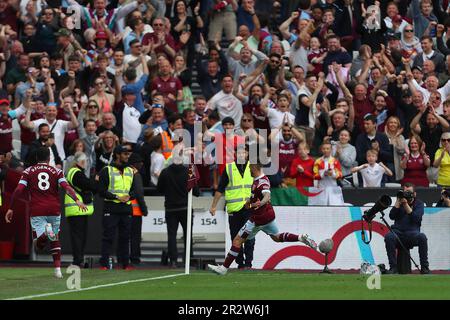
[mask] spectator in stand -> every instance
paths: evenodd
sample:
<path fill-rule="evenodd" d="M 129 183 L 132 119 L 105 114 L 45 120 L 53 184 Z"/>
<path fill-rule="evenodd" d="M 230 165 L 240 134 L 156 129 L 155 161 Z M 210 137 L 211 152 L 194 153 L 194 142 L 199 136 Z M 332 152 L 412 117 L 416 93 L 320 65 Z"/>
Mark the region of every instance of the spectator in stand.
<path fill-rule="evenodd" d="M 174 16 L 171 20 L 171 27 L 172 25 L 171 34 L 176 42 L 180 42 L 180 37 L 185 36 L 189 33 L 189 38 L 184 46 L 182 51 L 188 65 L 192 65 L 194 61 L 195 41 L 196 35 L 198 29 L 202 29 L 204 25 L 202 18 L 199 14 L 200 8 L 200 2 L 197 2 L 193 10 L 193 16 L 188 16 L 187 5 L 184 0 L 177 0 L 174 4 L 175 13 Z"/>
<path fill-rule="evenodd" d="M 95 79 L 94 83 L 95 87 L 95 94 L 91 95 L 88 99 L 95 101 L 97 105 L 101 107 L 100 111 L 103 113 L 112 112 L 115 103 L 115 99 L 114 95 L 109 93 L 105 91 L 106 87 L 106 84 L 104 78 L 100 77 Z"/>
<path fill-rule="evenodd" d="M 367 159 L 364 156 L 368 150 L 372 149 L 378 152 L 378 158 L 381 162 L 389 164 L 393 164 L 393 153 L 389 143 L 389 140 L 385 133 L 381 133 L 376 131 L 376 118 L 373 114 L 368 114 L 364 119 L 364 128 L 365 132 L 360 134 L 356 140 L 355 147 L 357 151 L 357 160 L 359 165 L 366 163 Z"/>
<path fill-rule="evenodd" d="M 222 90 L 215 95 L 209 100 L 207 104 L 207 108 L 208 112 L 212 111 L 217 109 L 221 120 L 223 120 L 228 117 L 232 117 L 234 123 L 237 123 L 236 128 L 238 130 L 243 111 L 242 104 L 240 100 L 233 94 L 233 80 L 232 76 L 227 76 L 223 77 L 222 82 Z"/>
<path fill-rule="evenodd" d="M 102 112 L 98 104 L 95 100 L 90 99 L 85 107 L 82 107 L 78 114 L 78 118 L 79 126 L 78 131 L 80 132 L 85 123 L 85 121 L 89 120 L 93 120 L 96 124 L 98 126 L 100 125 L 102 120 L 103 116 Z"/>
<path fill-rule="evenodd" d="M 102 117 L 101 124 L 98 126 L 96 134 L 100 137 L 100 134 L 106 131 L 112 131 L 114 135 L 115 135 L 120 138 L 121 138 L 122 134 L 120 130 L 117 128 L 116 124 L 116 118 L 113 113 L 104 113 Z"/>
<path fill-rule="evenodd" d="M 142 97 L 142 91 L 147 83 L 149 72 L 148 66 L 145 61 L 146 57 L 145 53 L 141 53 L 140 58 L 141 64 L 143 69 L 142 74 L 138 79 L 135 69 L 129 68 L 125 71 L 124 79 L 125 83 L 123 86 L 116 86 L 116 98 L 120 97 L 119 93 L 121 92 L 127 91 L 136 97 L 133 107 L 141 113 L 145 112 L 144 111 L 144 103 Z M 116 78 L 121 76 L 120 72 L 116 74 Z M 118 102 L 121 99 L 117 99 Z"/>
<path fill-rule="evenodd" d="M 178 111 L 177 103 L 183 101 L 183 86 L 180 80 L 176 77 L 172 76 L 172 67 L 169 61 L 167 60 L 162 62 L 159 68 L 159 75 L 152 81 L 151 88 L 152 95 L 158 92 L 164 95 L 164 106 L 173 112 L 177 113 Z"/>
<path fill-rule="evenodd" d="M 163 154 L 162 147 L 162 139 L 160 134 L 156 134 L 149 143 L 153 151 L 151 154 L 151 158 L 150 171 L 151 182 L 153 186 L 157 186 L 159 177 L 164 167 L 165 158 Z"/>
<path fill-rule="evenodd" d="M 411 131 L 415 134 L 419 135 L 422 141 L 426 141 L 426 153 L 430 155 L 431 161 L 434 161 L 434 154 L 440 145 L 440 139 L 442 135 L 445 131 L 449 130 L 450 126 L 448 122 L 444 118 L 437 114 L 434 108 L 427 107 L 423 102 L 418 109 L 419 112 L 417 114 L 413 119 L 410 125 Z M 423 119 L 425 118 L 425 124 Z"/>
<path fill-rule="evenodd" d="M 75 153 L 80 152 L 84 154 L 86 150 L 86 146 L 82 139 L 76 139 L 69 147 L 66 160 L 64 162 L 64 171 L 67 176 L 68 171 L 75 163 Z M 89 175 L 89 171 L 84 171 L 85 175 Z"/>
<path fill-rule="evenodd" d="M 381 162 L 377 163 L 378 157 L 378 153 L 374 150 L 368 150 L 366 153 L 366 157 L 367 163 L 364 163 L 363 165 L 352 168 L 352 173 L 360 172 L 363 180 L 363 188 L 370 187 L 382 187 L 382 180 L 384 175 L 393 176 L 393 172 L 386 166 Z"/>
<path fill-rule="evenodd" d="M 300 143 L 297 148 L 297 154 L 295 159 L 291 162 L 290 169 L 290 177 L 296 179 L 296 188 L 310 187 L 314 187 L 314 174 L 313 170 L 315 161 L 309 154 L 309 146 L 305 143 Z"/>
<path fill-rule="evenodd" d="M 437 150 L 434 158 L 433 167 L 438 168 L 438 172 L 437 183 L 439 186 L 446 187 L 450 186 L 450 132 L 444 132 L 441 136 L 440 148 Z"/>
<path fill-rule="evenodd" d="M 38 149 L 44 146 L 49 147 L 50 151 L 50 160 L 49 165 L 57 166 L 60 170 L 62 167 L 62 163 L 61 159 L 59 155 L 55 144 L 49 142 L 51 132 L 50 131 L 50 127 L 47 123 L 43 123 L 38 126 L 38 139 L 34 140 L 30 145 L 27 157 L 25 163 L 26 167 L 32 166 L 37 163 L 36 157 L 36 153 Z"/>
<path fill-rule="evenodd" d="M 192 79 L 192 74 L 191 70 L 187 67 L 185 58 L 182 53 L 178 53 L 175 58 L 174 67 L 174 76 L 178 78 L 182 85 L 182 94 L 183 98 L 181 101 L 177 101 L 177 105 L 178 111 L 176 112 L 182 113 L 184 110 L 193 108 L 194 100 L 191 89 L 190 90 Z M 184 3 L 183 0 L 179 0 L 178 3 Z"/>
<path fill-rule="evenodd" d="M 342 172 L 340 162 L 335 158 L 331 156 L 332 150 L 332 145 L 328 142 L 324 142 L 320 148 L 322 156 L 315 161 L 313 170 L 314 174 L 314 180 L 318 180 L 318 188 L 323 189 L 322 204 L 325 205 L 343 205 L 344 202 L 341 189 L 336 182 L 342 178 Z"/>
<path fill-rule="evenodd" d="M 411 14 L 413 19 L 415 35 L 420 38 L 427 30 L 430 36 L 436 37 L 436 30 L 434 29 L 431 33 L 429 28 L 430 22 L 437 22 L 437 17 L 433 13 L 433 8 L 431 0 L 412 0 L 410 8 L 411 8 Z"/>
<path fill-rule="evenodd" d="M 96 160 L 96 172 L 100 172 L 105 166 L 110 165 L 113 159 L 113 151 L 115 147 L 119 144 L 119 140 L 118 136 L 111 131 L 109 129 L 98 134 L 98 138 L 95 144 Z"/>
<path fill-rule="evenodd" d="M 136 95 L 135 91 L 131 88 L 124 88 L 122 92 L 123 100 L 123 107 L 122 111 L 120 115 L 122 119 L 122 126 L 123 134 L 122 141 L 128 143 L 136 144 L 140 135 L 142 126 L 139 121 L 140 112 L 135 106 L 136 99 Z"/>
<path fill-rule="evenodd" d="M 98 139 L 96 134 L 97 126 L 94 120 L 89 119 L 84 122 L 83 127 L 79 128 L 79 135 L 81 139 L 85 145 L 85 153 L 87 157 L 87 161 L 85 169 L 86 169 L 87 174 L 85 174 L 89 177 L 95 176 L 96 160 L 95 145 Z"/>
<path fill-rule="evenodd" d="M 357 164 L 356 159 L 356 150 L 354 146 L 350 144 L 351 136 L 350 132 L 346 129 L 342 129 L 339 134 L 339 139 L 334 145 L 333 143 L 332 156 L 334 157 L 340 162 L 343 176 L 347 176 L 347 175 L 351 174 L 351 169 Z"/>
<path fill-rule="evenodd" d="M 401 161 L 402 157 L 405 153 L 406 147 L 405 140 L 402 134 L 403 130 L 401 126 L 399 118 L 395 116 L 392 116 L 387 119 L 385 129 L 385 133 L 389 140 L 390 145 L 392 146 L 394 162 L 394 167 L 393 167 L 395 174 L 395 181 L 400 181 L 403 177 L 403 168 L 401 165 Z"/>
<path fill-rule="evenodd" d="M 214 0 L 209 3 L 210 22 L 208 36 L 208 41 L 213 42 L 222 39 L 224 33 L 227 41 L 231 42 L 235 38 L 237 31 L 236 14 L 234 13 L 238 10 L 238 5 L 236 0 Z"/>
<path fill-rule="evenodd" d="M 30 129 L 37 131 L 40 124 L 45 123 L 50 126 L 50 130 L 55 136 L 55 144 L 57 148 L 59 155 L 64 161 L 66 157 L 64 147 L 64 134 L 69 130 L 78 128 L 79 123 L 74 113 L 73 108 L 73 98 L 69 96 L 63 99 L 63 109 L 69 113 L 71 121 L 61 120 L 56 119 L 57 113 L 57 107 L 54 105 L 47 105 L 44 119 L 38 119 L 31 122 L 31 109 L 27 109 L 26 116 L 23 122 L 23 126 Z"/>
<path fill-rule="evenodd" d="M 8 113 L 10 110 L 9 103 L 10 103 L 8 99 L 1 99 L 0 102 L 0 152 L 4 154 L 12 151 L 13 149 L 12 141 L 13 139 L 12 119 L 9 117 Z"/>
<path fill-rule="evenodd" d="M 401 166 L 404 171 L 404 175 L 402 181 L 401 179 L 401 184 L 404 185 L 407 183 L 411 183 L 416 186 L 427 187 L 429 186 L 429 182 L 426 171 L 430 166 L 431 163 L 430 158 L 425 151 L 425 143 L 421 140 L 419 136 L 413 135 L 409 140 L 408 146 L 409 147 L 405 149 L 405 153 L 401 160 Z"/>

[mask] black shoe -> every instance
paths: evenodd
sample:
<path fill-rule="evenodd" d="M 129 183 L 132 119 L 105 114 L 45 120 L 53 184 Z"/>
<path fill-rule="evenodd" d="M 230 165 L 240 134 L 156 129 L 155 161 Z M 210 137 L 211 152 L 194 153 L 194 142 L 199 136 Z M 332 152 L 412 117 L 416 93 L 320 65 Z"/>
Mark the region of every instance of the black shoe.
<path fill-rule="evenodd" d="M 135 265 L 139 265 L 141 262 L 142 261 L 138 258 L 131 258 L 131 263 Z"/>
<path fill-rule="evenodd" d="M 431 270 L 430 272 L 429 267 L 422 267 L 420 271 L 421 274 L 431 274 Z"/>
<path fill-rule="evenodd" d="M 387 270 L 385 274 L 398 274 L 398 269 L 396 268 L 392 268 L 388 270 Z"/>
<path fill-rule="evenodd" d="M 238 269 L 243 269 L 247 266 L 244 265 L 238 265 Z"/>

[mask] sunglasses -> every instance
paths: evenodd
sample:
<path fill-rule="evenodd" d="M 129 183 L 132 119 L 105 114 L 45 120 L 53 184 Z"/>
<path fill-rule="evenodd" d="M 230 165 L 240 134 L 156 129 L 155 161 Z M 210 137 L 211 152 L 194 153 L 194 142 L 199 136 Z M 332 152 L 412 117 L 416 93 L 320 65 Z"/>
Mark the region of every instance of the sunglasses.
<path fill-rule="evenodd" d="M 163 26 L 165 24 L 153 24 L 153 26 Z"/>
<path fill-rule="evenodd" d="M 442 142 L 450 142 L 450 138 L 448 139 L 441 139 Z"/>
<path fill-rule="evenodd" d="M 98 108 L 98 106 L 96 105 L 88 105 L 88 108 Z"/>
<path fill-rule="evenodd" d="M 251 122 L 254 120 L 250 119 L 242 119 L 243 122 Z"/>
<path fill-rule="evenodd" d="M 405 29 L 404 32 L 415 32 L 413 30 L 409 29 Z"/>

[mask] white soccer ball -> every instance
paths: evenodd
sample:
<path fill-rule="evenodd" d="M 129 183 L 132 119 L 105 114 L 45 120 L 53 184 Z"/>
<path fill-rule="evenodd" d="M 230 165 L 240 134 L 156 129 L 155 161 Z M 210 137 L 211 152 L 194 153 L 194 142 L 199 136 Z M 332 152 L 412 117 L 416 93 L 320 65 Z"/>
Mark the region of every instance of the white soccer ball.
<path fill-rule="evenodd" d="M 333 246 L 334 244 L 332 239 L 328 239 L 321 241 L 319 245 L 319 250 L 323 253 L 329 253 L 333 248 Z"/>

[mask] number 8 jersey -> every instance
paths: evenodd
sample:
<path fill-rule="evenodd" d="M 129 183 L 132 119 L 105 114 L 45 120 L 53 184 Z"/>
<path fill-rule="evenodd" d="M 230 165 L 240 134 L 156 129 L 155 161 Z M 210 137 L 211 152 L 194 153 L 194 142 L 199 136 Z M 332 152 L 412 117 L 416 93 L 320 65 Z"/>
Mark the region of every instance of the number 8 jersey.
<path fill-rule="evenodd" d="M 59 216 L 61 213 L 60 199 L 58 189 L 58 185 L 64 182 L 67 183 L 62 170 L 56 168 L 45 163 L 39 163 L 26 169 L 22 174 L 19 184 L 24 184 L 30 195 L 30 216 Z"/>

